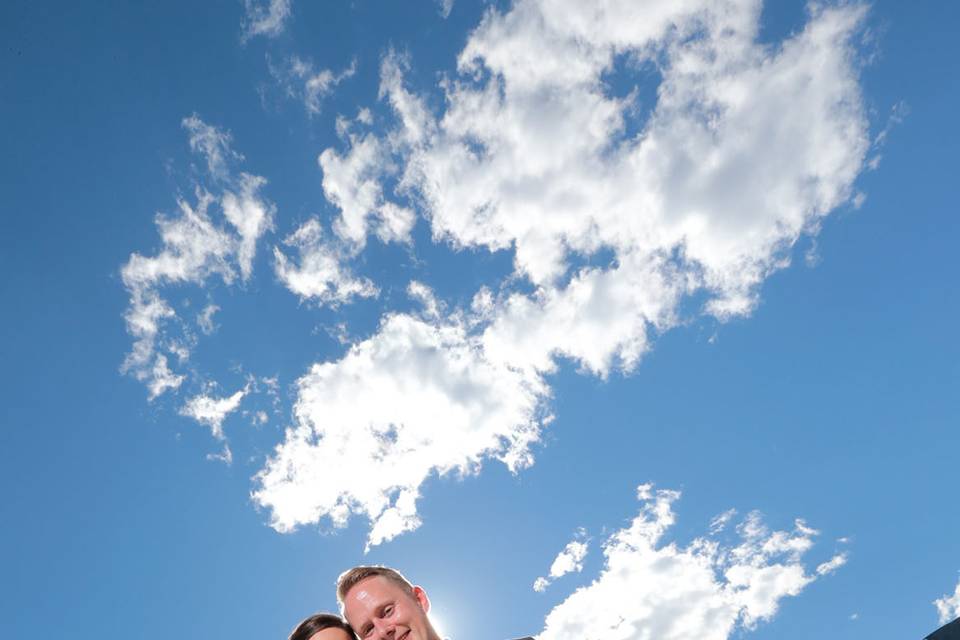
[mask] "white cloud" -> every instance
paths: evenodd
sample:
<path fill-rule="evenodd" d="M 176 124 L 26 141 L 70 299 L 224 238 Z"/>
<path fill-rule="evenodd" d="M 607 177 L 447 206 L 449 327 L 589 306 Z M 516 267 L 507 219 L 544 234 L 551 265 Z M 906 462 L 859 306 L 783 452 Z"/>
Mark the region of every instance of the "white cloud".
<path fill-rule="evenodd" d="M 588 542 L 584 540 L 586 532 L 581 529 L 577 534 L 577 539 L 570 541 L 556 557 L 551 565 L 548 576 L 541 576 L 536 579 L 533 586 L 535 591 L 542 592 L 556 579 L 569 573 L 582 571 L 584 559 L 588 551 Z"/>
<path fill-rule="evenodd" d="M 629 369 L 648 346 L 647 328 L 667 329 L 682 298 L 701 291 L 709 295 L 705 311 L 721 318 L 748 313 L 756 303 L 756 290 L 767 274 L 788 264 L 787 251 L 803 232 L 815 230 L 817 220 L 850 198 L 868 143 L 855 54 L 849 42 L 865 11 L 859 6 L 815 10 L 805 28 L 777 49 L 755 42 L 761 5 L 757 1 L 593 4 L 552 0 L 518 2 L 508 13 L 489 12 L 459 57 L 460 78 L 444 83 L 448 108 L 435 120 L 402 84 L 403 58 L 389 54 L 384 61 L 381 87 L 403 123 L 393 137 L 403 165 L 403 187 L 422 196 L 435 235 L 460 247 L 515 248 L 516 270 L 538 286 L 537 296 L 507 301 L 504 317 L 523 311 L 517 321 L 538 351 L 526 354 L 529 364 L 545 369 L 552 354 L 568 355 L 600 374 L 616 362 Z M 637 107 L 633 92 L 612 93 L 605 76 L 623 63 L 625 71 L 657 61 L 662 78 L 656 104 L 638 136 L 623 135 Z M 597 323 L 590 317 L 589 296 L 612 288 L 628 299 L 606 314 L 609 322 Z M 573 255 L 594 256 L 602 249 L 613 251 L 611 265 L 574 272 L 571 284 L 563 285 Z M 569 331 L 553 331 L 557 318 L 567 318 L 579 341 L 566 340 Z M 371 143 L 358 139 L 356 153 Z"/>
<path fill-rule="evenodd" d="M 886 143 L 892 130 L 903 122 L 910 112 L 909 105 L 905 102 L 901 100 L 892 106 L 886 123 L 883 129 L 874 137 L 871 149 L 872 153 L 871 157 L 867 160 L 867 166 L 870 171 L 874 171 L 879 167 L 883 157 L 882 150 Z M 854 203 L 855 208 L 859 208 L 865 199 L 865 194 L 858 194 Z"/>
<path fill-rule="evenodd" d="M 432 320 L 439 319 L 444 308 L 443 303 L 438 301 L 432 290 L 426 285 L 417 281 L 413 281 L 408 286 L 407 290 L 410 297 L 420 303 L 422 307 L 424 315 Z"/>
<path fill-rule="evenodd" d="M 341 124 L 341 132 L 347 137 L 350 149 L 342 155 L 330 148 L 322 152 L 318 160 L 323 172 L 322 184 L 325 196 L 330 202 L 339 208 L 341 213 L 334 223 L 334 232 L 357 252 L 363 248 L 368 233 L 372 230 L 384 241 L 409 242 L 416 215 L 409 209 L 388 201 L 384 198 L 381 180 L 393 170 L 390 160 L 389 149 L 380 138 L 370 133 L 356 134 L 349 131 L 349 125 Z M 363 115 L 357 119 L 362 124 Z"/>
<path fill-rule="evenodd" d="M 257 241 L 271 227 L 275 208 L 258 193 L 267 182 L 264 178 L 243 173 L 235 177 L 228 169 L 226 158 L 241 158 L 229 148 L 230 134 L 204 123 L 195 115 L 183 120 L 183 126 L 189 132 L 191 149 L 204 157 L 211 174 L 222 187 L 219 197 L 198 186 L 195 205 L 178 198 L 179 216 L 158 214 L 155 221 L 163 244 L 158 254 L 148 257 L 134 252 L 121 270 L 122 280 L 130 295 L 130 304 L 124 316 L 128 331 L 135 341 L 121 368 L 148 385 L 151 400 L 167 391 L 179 388 L 186 376 L 170 371 L 167 357 L 159 349 L 165 349 L 183 361 L 190 354 L 185 342 L 167 334 L 166 328 L 179 320 L 175 311 L 163 296 L 161 291 L 171 286 L 187 284 L 203 285 L 209 278 L 216 276 L 229 285 L 239 277 L 245 281 L 251 276 Z M 212 217 L 217 204 L 227 225 L 219 224 Z"/>
<path fill-rule="evenodd" d="M 362 137 L 351 137 L 351 147 L 348 154 L 340 155 L 330 148 L 326 150 L 318 157 L 323 173 L 323 187 L 326 198 L 341 210 L 335 228 L 338 236 L 362 246 L 367 234 L 367 219 L 377 208 L 382 197 L 379 179 L 383 169 L 381 163 L 384 156 L 380 141 L 376 136 L 369 134 Z"/>
<path fill-rule="evenodd" d="M 960 581 L 958 581 L 956 588 L 953 594 L 946 594 L 933 602 L 938 612 L 940 624 L 944 624 L 960 617 Z"/>
<path fill-rule="evenodd" d="M 452 10 L 454 4 L 454 0 L 436 0 L 441 17 L 445 19 L 448 18 Z"/>
<path fill-rule="evenodd" d="M 221 205 L 225 218 L 235 227 L 240 237 L 236 249 L 236 256 L 244 281 L 250 277 L 257 242 L 264 233 L 272 228 L 274 207 L 259 197 L 258 192 L 267 182 L 265 178 L 242 173 L 238 180 L 239 193 L 234 193 L 228 190 L 222 194 Z"/>
<path fill-rule="evenodd" d="M 224 440 L 225 436 L 222 426 L 226 416 L 237 409 L 248 390 L 244 388 L 227 397 L 219 398 L 209 395 L 202 394 L 190 398 L 180 410 L 181 415 L 189 417 L 210 428 L 212 435 L 219 440 Z"/>
<path fill-rule="evenodd" d="M 155 256 L 148 258 L 134 252 L 121 272 L 122 279 L 131 296 L 130 305 L 125 315 L 127 329 L 134 339 L 133 347 L 121 368 L 149 385 L 151 398 L 180 385 L 184 377 L 173 375 L 169 370 L 166 357 L 156 352 L 157 343 L 164 323 L 176 318 L 175 310 L 159 295 L 158 288 L 168 283 L 201 282 L 212 274 L 219 274 L 225 282 L 233 282 L 236 273 L 229 261 L 233 243 L 231 237 L 211 222 L 207 210 L 213 199 L 208 193 L 198 191 L 196 208 L 180 199 L 180 216 L 175 218 L 158 215 L 156 221 L 165 247 Z"/>
<path fill-rule="evenodd" d="M 279 248 L 274 247 L 275 269 L 277 275 L 287 288 L 305 300 L 314 299 L 322 303 L 345 303 L 356 297 L 372 297 L 378 295 L 378 289 L 369 279 L 354 277 L 344 265 L 345 258 L 335 244 L 324 239 L 321 225 L 316 218 L 311 218 L 285 240 L 285 244 L 298 250 L 300 257 L 299 266 L 293 264 Z"/>
<path fill-rule="evenodd" d="M 341 210 L 332 228 L 352 253 L 360 250 L 371 232 L 384 240 L 407 241 L 415 219 L 411 211 L 389 203 L 383 185 L 399 177 L 395 195 L 420 205 L 436 239 L 458 248 L 513 249 L 516 275 L 498 291 L 480 289 L 469 312 L 441 318 L 388 314 L 378 332 L 337 361 L 317 364 L 298 382 L 297 421 L 259 476 L 254 500 L 270 509 L 272 524 L 282 532 L 329 516 L 338 527 L 354 512 L 372 519 L 371 545 L 418 526 L 416 503 L 422 481 L 434 472 L 475 470 L 486 457 L 530 461 L 529 445 L 538 439 L 542 422 L 536 417 L 548 392 L 543 379 L 563 356 L 598 376 L 635 367 L 656 335 L 680 323 L 680 306 L 695 295 L 706 301 L 701 312 L 723 319 L 752 312 L 763 279 L 790 262 L 790 249 L 803 233 L 815 234 L 821 218 L 851 199 L 869 144 L 858 75 L 860 62 L 852 41 L 866 12 L 864 6 L 812 7 L 807 25 L 778 46 L 757 42 L 761 4 L 756 0 L 592 4 L 570 0 L 519 0 L 505 13 L 489 10 L 458 58 L 458 76 L 442 80 L 446 108 L 437 116 L 403 83 L 409 60 L 392 50 L 382 60 L 380 93 L 395 113 L 399 126 L 381 135 L 360 131 L 372 122 L 369 112 L 337 125 L 348 149 L 320 154 L 325 197 Z M 777 569 L 753 575 L 745 564 L 726 580 L 766 585 L 775 592 L 800 577 Z M 642 121 L 637 84 L 649 81 L 651 68 L 661 76 L 656 102 Z M 741 607 L 755 618 L 766 615 L 761 592 L 756 603 Z M 511 292 L 510 284 L 523 277 L 533 286 L 533 294 Z"/>
<path fill-rule="evenodd" d="M 549 612 L 539 639 L 626 640 L 653 638 L 660 640 L 727 640 L 739 626 L 748 629 L 775 616 L 782 598 L 797 595 L 816 578 L 802 564 L 802 555 L 812 546 L 815 532 L 798 521 L 793 531 L 768 531 L 754 512 L 738 527 L 740 541 L 729 548 L 707 538 L 697 538 L 686 546 L 664 541 L 664 536 L 676 520 L 672 505 L 679 497 L 678 491 L 655 490 L 645 484 L 637 494 L 643 505 L 629 526 L 612 534 L 604 545 L 605 566 L 593 582 L 577 590 Z"/>
<path fill-rule="evenodd" d="M 835 571 L 846 564 L 848 560 L 848 554 L 844 553 L 837 554 L 827 561 L 817 566 L 816 573 L 821 576 L 834 573 Z"/>
<path fill-rule="evenodd" d="M 716 516 L 711 521 L 709 527 L 709 531 L 711 535 L 717 535 L 726 528 L 729 523 L 737 513 L 736 509 L 731 508 Z"/>
<path fill-rule="evenodd" d="M 197 317 L 197 323 L 203 333 L 210 336 L 216 329 L 213 319 L 215 313 L 220 310 L 220 307 L 214 304 L 208 304 Z"/>
<path fill-rule="evenodd" d="M 381 78 L 379 97 L 387 100 L 399 118 L 402 126 L 392 132 L 389 138 L 392 147 L 407 151 L 412 147 L 420 145 L 437 134 L 436 125 L 422 98 L 407 90 L 403 84 L 403 73 L 409 69 L 410 63 L 409 56 L 391 49 L 383 58 L 381 66 Z"/>
<path fill-rule="evenodd" d="M 200 119 L 197 115 L 193 114 L 182 121 L 182 125 L 189 133 L 189 143 L 192 150 L 206 158 L 208 170 L 211 176 L 218 178 L 225 178 L 229 172 L 228 162 L 243 160 L 243 156 L 231 148 L 232 138 L 229 133 L 207 124 Z"/>
<path fill-rule="evenodd" d="M 155 357 L 152 368 L 149 371 L 148 381 L 149 397 L 153 399 L 168 390 L 179 388 L 185 378 L 184 375 L 174 374 L 169 368 L 166 356 L 160 354 Z"/>
<path fill-rule="evenodd" d="M 650 346 L 649 330 L 663 330 L 672 324 L 674 308 L 683 290 L 684 282 L 662 258 L 654 256 L 645 264 L 639 264 L 639 254 L 630 254 L 619 265 L 605 270 L 597 268 L 582 269 L 564 288 L 542 287 L 532 296 L 513 294 L 495 306 L 493 319 L 483 335 L 484 347 L 491 358 L 521 368 L 548 372 L 555 368 L 554 356 L 561 355 L 578 360 L 585 369 L 602 376 L 607 375 L 616 358 L 624 369 L 631 369 Z"/>
<path fill-rule="evenodd" d="M 404 314 L 387 315 L 374 336 L 353 346 L 339 361 L 315 364 L 297 383 L 298 396 L 294 411 L 296 421 L 256 479 L 253 501 L 270 510 L 272 526 L 282 532 L 328 517 L 336 527 L 345 526 L 351 514 L 361 514 L 371 520 L 368 548 L 420 525 L 415 506 L 421 485 L 431 474 L 476 473 L 485 459 L 498 459 L 513 471 L 531 463 L 530 445 L 537 440 L 544 420 L 541 402 L 547 390 L 539 379 L 486 359 L 475 336 L 471 335 L 459 316 L 426 319 Z"/>
<path fill-rule="evenodd" d="M 274 37 L 282 33 L 291 15 L 291 0 L 244 0 L 245 14 L 242 24 L 242 37 L 244 41 L 258 35 L 263 35 L 269 37 Z"/>
<path fill-rule="evenodd" d="M 218 273 L 226 282 L 232 282 L 237 274 L 230 258 L 236 249 L 236 242 L 229 232 L 214 224 L 207 211 L 215 199 L 211 193 L 197 189 L 197 204 L 193 206 L 184 200 L 178 200 L 179 216 L 173 217 L 158 213 L 156 222 L 163 244 L 163 250 L 154 257 L 145 257 L 137 253 L 132 254 L 123 271 L 124 282 L 130 287 L 145 289 L 159 284 L 187 282 Z M 158 308 L 150 312 L 158 317 L 172 314 L 172 310 L 163 308 L 158 301 Z"/>
<path fill-rule="evenodd" d="M 818 219 L 855 196 L 851 190 L 869 144 L 858 79 L 858 62 L 850 41 L 865 12 L 861 6 L 813 10 L 807 26 L 777 49 L 755 42 L 761 5 L 755 0 L 647 4 L 613 3 L 599 6 L 561 0 L 519 1 L 508 13 L 488 12 L 459 57 L 459 78 L 443 82 L 448 107 L 435 118 L 421 99 L 403 86 L 407 58 L 392 51 L 383 58 L 380 93 L 392 106 L 401 125 L 386 136 L 347 134 L 348 152 L 326 151 L 320 156 L 326 197 L 342 210 L 334 227 L 341 238 L 361 248 L 368 233 L 405 239 L 414 220 L 407 211 L 391 226 L 381 183 L 401 167 L 400 191 L 421 199 L 435 236 L 458 247 L 515 248 L 516 271 L 538 287 L 534 296 L 505 296 L 485 339 L 489 355 L 519 367 L 550 371 L 556 355 L 574 358 L 586 369 L 603 376 L 615 365 L 629 371 L 649 347 L 649 333 L 673 327 L 680 302 L 694 294 L 707 293 L 704 311 L 722 319 L 751 312 L 764 277 L 789 263 L 789 249 L 803 232 L 816 232 Z M 623 134 L 637 109 L 635 90 L 613 94 L 605 75 L 624 65 L 624 72 L 657 62 L 662 77 L 657 102 L 637 136 Z M 570 270 L 573 257 L 598 255 L 601 250 L 613 253 L 609 264 Z M 635 71 L 627 82 L 645 81 Z"/>
<path fill-rule="evenodd" d="M 348 67 L 339 73 L 335 73 L 328 69 L 316 69 L 312 62 L 296 56 L 291 56 L 284 65 L 276 65 L 270 64 L 268 56 L 268 67 L 272 76 L 281 86 L 288 97 L 297 99 L 302 101 L 307 112 L 312 117 L 321 113 L 323 100 L 333 93 L 334 89 L 343 81 L 353 76 L 357 69 L 357 62 L 355 58 Z"/>

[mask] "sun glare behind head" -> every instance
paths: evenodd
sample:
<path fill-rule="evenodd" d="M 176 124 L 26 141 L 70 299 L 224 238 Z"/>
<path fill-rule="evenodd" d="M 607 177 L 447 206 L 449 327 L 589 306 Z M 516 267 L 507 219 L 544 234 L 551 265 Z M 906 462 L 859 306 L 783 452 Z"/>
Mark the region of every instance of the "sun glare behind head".
<path fill-rule="evenodd" d="M 431 608 L 429 614 L 429 618 L 432 625 L 440 638 L 444 638 L 455 637 L 451 635 L 451 628 L 448 626 L 444 617 L 438 613 L 436 609 Z"/>

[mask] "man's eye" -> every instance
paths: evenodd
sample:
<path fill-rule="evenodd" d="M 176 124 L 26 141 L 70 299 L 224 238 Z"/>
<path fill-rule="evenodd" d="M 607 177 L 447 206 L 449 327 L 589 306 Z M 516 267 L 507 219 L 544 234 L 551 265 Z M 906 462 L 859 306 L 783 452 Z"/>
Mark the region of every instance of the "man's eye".
<path fill-rule="evenodd" d="M 373 630 L 373 626 L 368 626 L 363 630 L 362 637 L 369 637 L 371 634 Z"/>
<path fill-rule="evenodd" d="M 393 610 L 393 606 L 389 604 L 384 610 L 384 614 L 385 616 L 389 616 L 392 614 Z"/>

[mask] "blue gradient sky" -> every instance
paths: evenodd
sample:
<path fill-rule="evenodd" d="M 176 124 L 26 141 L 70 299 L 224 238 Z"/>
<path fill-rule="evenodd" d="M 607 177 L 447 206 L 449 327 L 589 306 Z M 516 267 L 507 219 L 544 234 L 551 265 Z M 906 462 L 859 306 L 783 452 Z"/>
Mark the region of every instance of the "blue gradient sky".
<path fill-rule="evenodd" d="M 790 529 L 798 516 L 821 533 L 804 561 L 808 568 L 846 551 L 848 564 L 783 600 L 776 616 L 737 636 L 784 640 L 826 636 L 918 638 L 938 625 L 933 600 L 954 592 L 960 569 L 956 458 L 958 399 L 958 226 L 955 199 L 958 11 L 953 5 L 880 1 L 870 4 L 861 84 L 872 139 L 886 127 L 893 112 L 906 114 L 890 128 L 877 169 L 862 171 L 854 186 L 867 196 L 860 208 L 842 204 L 789 251 L 793 263 L 764 280 L 754 312 L 725 322 L 697 313 L 698 299 L 681 308 L 682 322 L 657 336 L 635 370 L 598 378 L 567 358 L 547 377 L 553 419 L 533 448 L 535 464 L 512 475 L 499 461 L 485 460 L 478 474 L 431 475 L 420 489 L 420 527 L 363 553 L 369 526 L 361 515 L 339 530 L 324 522 L 282 534 L 269 527 L 270 512 L 252 501 L 253 479 L 291 424 L 296 381 L 312 363 L 338 360 L 346 349 L 330 332 L 342 321 L 355 341 L 374 334 L 384 312 L 415 308 L 404 291 L 410 279 L 422 281 L 452 307 L 467 305 L 479 286 L 511 278 L 513 254 L 432 242 L 428 221 L 419 218 L 409 246 L 370 241 L 353 267 L 380 287 L 381 295 L 334 308 L 301 302 L 278 282 L 270 249 L 314 214 L 327 224 L 338 211 L 325 197 L 317 157 L 326 148 L 344 149 L 333 120 L 365 106 L 387 119 L 390 106 L 377 99 L 381 59 L 390 47 L 405 50 L 412 62 L 404 80 L 439 111 L 438 72 L 454 73 L 457 54 L 487 8 L 511 4 L 457 1 L 446 19 L 434 3 L 295 3 L 282 34 L 241 39 L 244 5 L 238 2 L 76 5 L 11 2 L 0 8 L 0 115 L 4 124 L 0 198 L 0 332 L 0 476 L 4 481 L 0 636 L 18 639 L 51 628 L 79 637 L 283 637 L 302 616 L 335 606 L 332 584 L 338 572 L 360 561 L 397 565 L 428 590 L 445 632 L 458 640 L 502 638 L 540 633 L 547 612 L 603 570 L 600 544 L 637 514 L 636 487 L 643 482 L 682 491 L 667 540 L 683 545 L 707 532 L 711 518 L 730 508 L 761 511 L 771 529 Z M 234 459 L 229 466 L 206 457 L 221 447 L 207 428 L 178 413 L 191 392 L 185 387 L 148 402 L 145 385 L 118 370 L 132 344 L 122 318 L 130 300 L 120 273 L 133 251 L 152 256 L 160 247 L 154 215 L 175 210 L 177 195 L 190 198 L 202 161 L 191 152 L 180 121 L 194 113 L 231 136 L 244 170 L 269 179 L 263 193 L 276 207 L 275 226 L 257 252 L 249 282 L 173 288 L 169 297 L 182 311 L 216 301 L 218 331 L 198 342 L 190 358 L 191 382 L 215 379 L 221 396 L 241 388 L 248 373 L 278 378 L 280 395 L 248 397 L 244 409 L 269 412 L 265 426 L 234 413 L 224 421 Z M 338 73 L 356 60 L 356 74 L 336 87 L 313 117 L 283 91 L 267 67 L 292 54 Z M 592 542 L 582 573 L 560 577 L 544 594 L 530 588 L 581 526 Z M 777 42 L 803 26 L 804 3 L 791 1 L 764 8 L 760 40 Z"/>

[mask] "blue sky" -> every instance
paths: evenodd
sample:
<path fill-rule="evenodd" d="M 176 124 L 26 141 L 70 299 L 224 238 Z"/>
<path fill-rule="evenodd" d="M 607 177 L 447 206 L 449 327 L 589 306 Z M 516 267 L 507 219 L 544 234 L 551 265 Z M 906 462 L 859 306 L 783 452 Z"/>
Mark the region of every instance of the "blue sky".
<path fill-rule="evenodd" d="M 701 638 L 920 637 L 960 613 L 960 516 L 956 514 L 958 227 L 953 200 L 958 9 L 937 4 L 669 3 L 655 5 L 549 2 L 310 3 L 291 1 L 87 7 L 7 3 L 1 10 L 0 110 L 5 125 L 0 208 L 2 415 L 2 636 L 23 637 L 54 625 L 79 637 L 284 637 L 300 618 L 334 606 L 333 582 L 340 571 L 359 562 L 390 563 L 426 588 L 443 631 L 453 638 Z"/>

